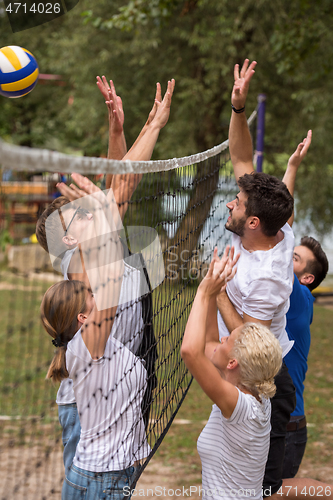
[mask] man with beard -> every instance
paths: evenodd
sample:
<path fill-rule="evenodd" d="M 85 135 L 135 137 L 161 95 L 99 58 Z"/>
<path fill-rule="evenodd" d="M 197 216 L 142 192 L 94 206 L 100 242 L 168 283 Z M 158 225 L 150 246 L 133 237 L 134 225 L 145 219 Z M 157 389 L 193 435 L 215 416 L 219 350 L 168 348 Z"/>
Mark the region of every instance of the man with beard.
<path fill-rule="evenodd" d="M 274 177 L 266 174 L 254 172 L 253 165 L 252 143 L 244 111 L 250 81 L 254 73 L 256 62 L 251 63 L 246 59 L 240 72 L 237 64 L 234 72 L 235 80 L 231 98 L 232 114 L 229 130 L 229 147 L 235 175 L 240 191 L 234 200 L 227 204 L 230 214 L 225 227 L 233 233 L 232 243 L 235 249 L 235 255 L 240 254 L 236 276 L 227 283 L 226 291 L 219 294 L 217 299 L 219 331 L 220 338 L 227 335 L 234 329 L 247 322 L 259 322 L 270 328 L 280 342 L 285 357 L 294 344 L 288 339 L 285 316 L 289 306 L 289 298 L 293 285 L 293 267 L 294 237 L 289 223 L 293 214 L 293 198 L 285 184 Z M 280 372 L 275 378 L 276 394 L 272 400 L 270 446 L 263 484 L 263 497 L 297 499 L 299 494 L 313 496 L 313 491 L 317 492 L 317 496 L 332 497 L 332 486 L 309 478 L 298 478 L 282 479 L 287 425 L 296 403 L 295 388 L 285 363 Z M 311 141 L 311 132 L 298 147 L 301 158 L 305 156 Z"/>
<path fill-rule="evenodd" d="M 232 112 L 229 130 L 229 145 L 235 176 L 240 190 L 235 199 L 227 204 L 230 213 L 225 228 L 233 232 L 232 243 L 235 249 L 235 254 L 240 253 L 236 276 L 227 285 L 226 291 L 220 294 L 217 299 L 219 332 L 221 338 L 244 323 L 251 322 L 258 322 L 268 327 L 280 342 L 284 356 L 289 352 L 293 344 L 289 339 L 285 328 L 289 299 L 293 284 L 293 264 L 294 236 L 288 222 L 293 212 L 293 198 L 283 182 L 272 176 L 254 171 L 252 159 L 252 142 L 244 110 L 247 94 L 256 63 L 246 59 L 240 72 L 237 64 L 234 73 L 235 80 L 231 96 Z M 272 401 L 272 409 L 270 447 L 263 485 L 263 496 L 269 496 L 277 492 L 282 484 L 282 475 L 286 430 L 290 415 L 294 411 L 296 399 L 294 386 L 285 363 L 275 380 L 277 391 Z"/>

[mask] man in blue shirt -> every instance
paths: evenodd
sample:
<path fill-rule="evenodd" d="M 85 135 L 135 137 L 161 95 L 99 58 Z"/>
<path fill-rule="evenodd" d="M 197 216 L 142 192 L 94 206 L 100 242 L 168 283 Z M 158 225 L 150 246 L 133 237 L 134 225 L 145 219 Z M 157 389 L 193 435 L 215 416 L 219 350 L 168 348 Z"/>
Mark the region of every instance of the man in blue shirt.
<path fill-rule="evenodd" d="M 288 312 L 286 329 L 290 340 L 294 340 L 294 346 L 284 359 L 296 389 L 296 409 L 291 415 L 290 421 L 287 427 L 286 443 L 283 474 L 283 478 L 290 478 L 295 476 L 298 470 L 305 451 L 307 439 L 307 433 L 303 394 L 304 388 L 304 382 L 307 370 L 307 360 L 311 342 L 310 327 L 313 316 L 313 306 L 314 298 L 311 293 L 313 289 L 317 288 L 326 276 L 328 269 L 328 263 L 326 255 L 318 241 L 311 237 L 305 236 L 301 240 L 300 246 L 295 247 L 293 256 L 294 264 L 294 280 L 293 289 L 290 299 L 290 307 Z"/>

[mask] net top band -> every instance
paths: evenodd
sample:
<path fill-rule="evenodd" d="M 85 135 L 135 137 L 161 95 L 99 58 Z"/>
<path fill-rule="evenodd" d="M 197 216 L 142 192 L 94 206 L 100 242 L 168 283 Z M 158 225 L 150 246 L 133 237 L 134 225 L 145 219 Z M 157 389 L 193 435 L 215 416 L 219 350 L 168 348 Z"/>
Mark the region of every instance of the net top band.
<path fill-rule="evenodd" d="M 67 155 L 59 152 L 43 149 L 32 148 L 21 146 L 16 146 L 5 142 L 0 139 L 0 165 L 5 169 L 17 171 L 44 171 L 56 173 L 60 172 L 65 173 L 79 172 L 83 175 L 99 173 L 100 174 L 123 174 L 132 173 L 137 174 L 154 172 L 167 171 L 182 167 L 199 163 L 218 154 L 228 148 L 229 142 L 228 140 L 204 152 L 180 158 L 176 158 L 165 160 L 149 161 L 143 162 L 121 161 L 102 158 Z M 251 115 L 248 121 L 249 126 L 255 118 L 257 111 L 255 110 Z"/>

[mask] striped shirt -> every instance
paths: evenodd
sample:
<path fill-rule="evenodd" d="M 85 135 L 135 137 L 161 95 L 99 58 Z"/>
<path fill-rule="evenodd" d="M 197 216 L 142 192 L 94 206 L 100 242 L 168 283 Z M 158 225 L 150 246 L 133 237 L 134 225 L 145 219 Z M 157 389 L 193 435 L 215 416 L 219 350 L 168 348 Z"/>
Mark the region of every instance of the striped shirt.
<path fill-rule="evenodd" d="M 202 494 L 211 498 L 224 500 L 245 497 L 257 500 L 262 499 L 262 482 L 269 449 L 270 435 L 270 423 L 271 407 L 270 400 L 263 398 L 262 404 L 251 395 L 239 391 L 238 401 L 232 415 L 229 419 L 225 418 L 217 405 L 213 405 L 212 411 L 208 422 L 199 437 L 197 445 L 202 464 Z"/>

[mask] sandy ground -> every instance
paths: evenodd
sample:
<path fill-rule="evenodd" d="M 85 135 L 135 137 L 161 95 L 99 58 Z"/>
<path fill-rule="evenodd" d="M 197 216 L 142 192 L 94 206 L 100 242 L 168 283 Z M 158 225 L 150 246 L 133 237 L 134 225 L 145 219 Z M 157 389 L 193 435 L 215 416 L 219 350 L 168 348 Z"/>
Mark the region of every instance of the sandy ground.
<path fill-rule="evenodd" d="M 60 445 L 49 453 L 45 461 L 45 449 L 18 447 L 1 450 L 1 477 L 0 496 L 1 500 L 60 500 L 63 477 L 64 472 L 62 462 L 62 452 Z M 199 493 L 200 475 L 197 471 L 191 478 L 185 469 L 185 465 L 180 462 L 167 466 L 158 460 L 153 458 L 142 475 L 136 487 L 135 496 L 157 500 L 161 498 L 168 500 L 179 498 L 190 498 L 194 500 L 199 500 Z M 317 466 L 305 458 L 298 476 L 303 477 L 312 477 L 333 484 L 333 462 L 324 466 Z M 186 485 L 182 485 L 182 479 Z"/>
<path fill-rule="evenodd" d="M 62 446 L 60 442 L 55 448 L 50 435 L 49 449 L 46 437 L 42 439 L 43 447 L 13 446 L 10 440 L 0 443 L 0 500 L 60 500 L 64 471 L 62 460 Z M 168 500 L 179 498 L 190 498 L 196 500 L 200 498 L 198 491 L 200 480 L 200 472 L 189 475 L 187 466 L 180 461 L 171 465 L 165 465 L 158 459 L 153 457 L 138 482 L 135 496 L 155 500 L 163 499 Z M 333 458 L 324 466 L 316 463 L 305 457 L 297 477 L 310 477 L 333 484 Z M 333 309 L 333 297 L 323 297 L 316 300 L 317 304 Z M 324 443 L 318 443 L 319 447 Z M 191 491 L 189 485 L 192 485 Z"/>
<path fill-rule="evenodd" d="M 61 498 L 61 490 L 64 474 L 64 469 L 62 463 L 62 452 L 60 446 L 49 454 L 45 461 L 45 453 L 37 448 L 24 448 L 16 447 L 2 451 L 0 473 L 2 479 L 0 483 L 0 500 L 57 500 Z M 163 498 L 168 500 L 177 497 L 190 496 L 189 487 L 182 492 L 181 479 L 184 475 L 184 467 L 180 462 L 171 467 L 166 466 L 153 458 L 143 473 L 136 487 L 135 496 L 143 496 L 153 499 Z M 200 478 L 198 474 L 194 477 L 193 488 L 197 489 Z M 200 498 L 193 489 L 191 493 L 191 499 L 196 500 Z"/>

